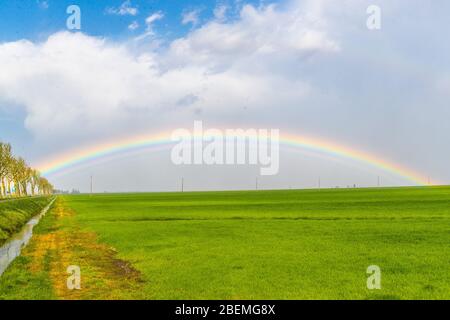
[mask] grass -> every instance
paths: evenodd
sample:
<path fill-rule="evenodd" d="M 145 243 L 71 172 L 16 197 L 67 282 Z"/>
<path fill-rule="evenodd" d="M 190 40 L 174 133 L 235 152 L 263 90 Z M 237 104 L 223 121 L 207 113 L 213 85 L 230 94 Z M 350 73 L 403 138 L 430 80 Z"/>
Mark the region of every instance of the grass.
<path fill-rule="evenodd" d="M 31 198 L 22 198 L 9 201 L 0 201 L 0 246 L 15 233 L 21 230 L 22 227 L 34 216 L 40 213 L 47 205 L 51 201 L 50 197 L 33 197 Z"/>
<path fill-rule="evenodd" d="M 59 205 L 74 213 L 55 224 L 54 211 L 43 219 L 43 226 L 53 219 L 52 226 L 46 233 L 65 231 L 69 235 L 74 234 L 95 235 L 89 243 L 98 243 L 99 247 L 91 248 L 81 242 L 70 251 L 75 262 L 82 264 L 82 277 L 88 284 L 77 298 L 200 299 L 450 299 L 450 255 L 447 250 L 450 239 L 450 187 L 413 188 L 345 189 L 178 193 L 120 194 L 85 196 L 65 196 L 59 199 Z M 48 298 L 48 291 L 35 289 L 32 283 L 45 282 L 39 272 L 30 271 L 37 258 L 32 253 L 40 238 L 35 237 L 25 252 L 0 279 L 0 299 L 20 298 L 21 278 L 28 287 L 22 291 L 22 296 Z M 366 286 L 368 265 L 379 265 L 381 273 L 381 290 L 369 290 Z M 100 265 L 88 255 L 94 249 L 103 259 Z M 64 289 L 54 290 L 56 298 L 64 298 Z M 46 278 L 56 286 L 55 278 L 50 275 Z M 119 280 L 124 277 L 129 277 L 125 284 Z M 40 267 L 40 272 L 45 274 L 45 267 Z"/>

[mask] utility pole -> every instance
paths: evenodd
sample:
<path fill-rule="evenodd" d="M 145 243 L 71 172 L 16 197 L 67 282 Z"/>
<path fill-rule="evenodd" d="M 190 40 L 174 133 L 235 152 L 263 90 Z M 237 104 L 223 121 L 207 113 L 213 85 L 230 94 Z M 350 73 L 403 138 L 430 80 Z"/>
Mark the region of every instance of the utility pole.
<path fill-rule="evenodd" d="M 318 183 L 318 187 L 320 190 L 321 186 L 321 179 L 319 176 Z"/>
<path fill-rule="evenodd" d="M 258 178 L 256 178 L 255 185 L 255 189 L 258 190 Z"/>
<path fill-rule="evenodd" d="M 181 192 L 184 192 L 184 179 L 182 176 L 181 183 Z"/>
<path fill-rule="evenodd" d="M 377 186 L 380 187 L 380 176 L 378 176 L 377 179 Z"/>
<path fill-rule="evenodd" d="M 93 191 L 93 177 L 91 174 L 90 179 L 90 194 L 92 197 Z"/>

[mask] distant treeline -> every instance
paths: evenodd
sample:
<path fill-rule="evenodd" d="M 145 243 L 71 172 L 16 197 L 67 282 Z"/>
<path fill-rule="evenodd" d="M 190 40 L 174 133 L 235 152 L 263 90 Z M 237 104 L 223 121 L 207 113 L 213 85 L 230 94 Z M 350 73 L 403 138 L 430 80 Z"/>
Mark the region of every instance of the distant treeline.
<path fill-rule="evenodd" d="M 72 191 L 64 190 L 55 189 L 53 192 L 55 194 L 81 194 L 81 192 L 80 191 L 76 189 L 72 189 Z"/>
<path fill-rule="evenodd" d="M 11 145 L 0 141 L 0 197 L 5 197 L 12 196 L 16 197 L 32 195 L 45 195 L 53 193 L 53 187 L 46 178 L 42 177 L 41 176 L 38 170 L 29 167 L 24 159 L 20 157 L 16 157 L 13 155 Z"/>

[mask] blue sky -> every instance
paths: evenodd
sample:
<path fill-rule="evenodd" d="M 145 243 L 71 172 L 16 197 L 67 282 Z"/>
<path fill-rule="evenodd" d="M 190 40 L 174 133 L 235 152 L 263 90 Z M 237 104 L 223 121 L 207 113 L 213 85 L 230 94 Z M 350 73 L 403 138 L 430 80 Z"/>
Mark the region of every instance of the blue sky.
<path fill-rule="evenodd" d="M 328 139 L 406 166 L 440 181 L 450 182 L 449 159 L 450 115 L 450 43 L 448 39 L 450 2 L 443 0 L 428 2 L 417 0 L 377 0 L 381 13 L 381 29 L 367 29 L 367 7 L 373 4 L 373 0 L 301 0 L 257 1 L 245 0 L 193 1 L 170 0 L 160 1 L 131 1 L 0 0 L 0 140 L 12 142 L 15 152 L 37 164 L 72 150 L 143 133 L 192 127 L 193 120 L 201 120 L 209 127 L 231 127 L 276 128 L 286 132 Z M 173 189 L 180 175 L 198 182 L 191 189 L 246 187 L 253 184 L 256 170 L 233 170 L 221 168 L 181 168 L 172 166 L 166 153 L 144 154 L 134 157 L 124 157 L 96 166 L 87 164 L 65 175 L 51 178 L 60 188 L 88 190 L 90 174 L 98 174 L 97 184 L 103 191 Z M 315 187 L 318 175 L 323 176 L 323 186 L 372 185 L 378 174 L 392 185 L 404 184 L 404 180 L 377 171 L 351 162 L 336 167 L 337 159 L 321 159 L 284 150 L 279 175 L 260 182 L 267 187 Z M 66 7 L 76 3 L 81 9 L 81 31 L 71 31 L 66 29 Z M 219 14 L 223 5 L 228 9 Z M 125 181 L 119 187 L 115 181 Z"/>
<path fill-rule="evenodd" d="M 162 11 L 165 18 L 154 25 L 155 30 L 167 39 L 172 39 L 183 35 L 192 28 L 192 24 L 181 24 L 183 13 L 190 11 L 198 11 L 199 22 L 212 18 L 214 8 L 218 5 L 226 5 L 230 7 L 229 16 L 231 18 L 239 13 L 239 8 L 243 2 L 234 0 L 217 1 L 201 0 L 186 1 L 182 0 L 135 0 L 129 2 L 129 8 L 137 8 L 137 14 L 110 14 L 107 10 L 113 8 L 118 9 L 126 1 L 120 0 L 100 0 L 96 1 L 88 0 L 81 1 L 65 0 L 0 0 L 0 30 L 0 41 L 11 41 L 19 39 L 41 40 L 58 31 L 64 30 L 67 18 L 66 9 L 69 5 L 75 4 L 81 8 L 82 16 L 82 31 L 90 35 L 107 37 L 119 39 L 133 36 L 145 27 L 145 19 L 154 12 Z M 136 20 L 140 24 L 140 29 L 132 31 L 127 27 Z M 250 0 L 244 2 L 259 4 L 259 0 Z"/>

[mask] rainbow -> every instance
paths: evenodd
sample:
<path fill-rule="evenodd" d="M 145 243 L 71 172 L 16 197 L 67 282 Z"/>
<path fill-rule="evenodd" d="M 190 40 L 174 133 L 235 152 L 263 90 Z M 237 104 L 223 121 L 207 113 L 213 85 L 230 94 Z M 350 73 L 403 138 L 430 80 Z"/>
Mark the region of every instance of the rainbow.
<path fill-rule="evenodd" d="M 116 154 L 121 154 L 144 148 L 161 147 L 169 146 L 175 143 L 171 139 L 171 133 L 163 132 L 158 134 L 148 135 L 142 135 L 100 144 L 90 147 L 73 151 L 53 157 L 36 166 L 45 177 L 56 173 L 60 173 L 71 168 Z M 280 134 L 280 144 L 296 148 L 304 149 L 319 153 L 324 153 L 331 156 L 345 158 L 361 162 L 389 173 L 400 177 L 417 185 L 426 185 L 430 183 L 426 177 L 402 165 L 390 162 L 374 155 L 327 140 L 298 135 L 286 134 Z"/>

